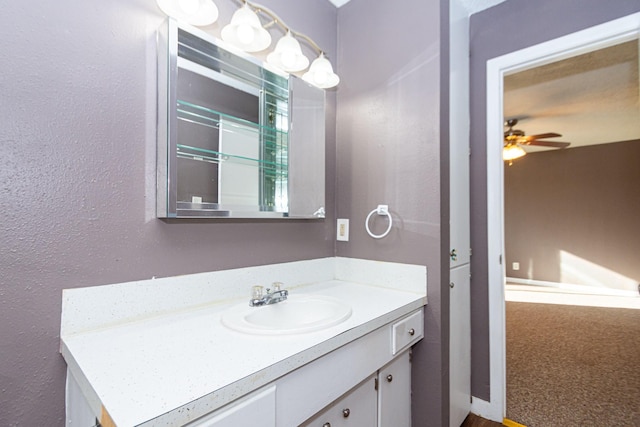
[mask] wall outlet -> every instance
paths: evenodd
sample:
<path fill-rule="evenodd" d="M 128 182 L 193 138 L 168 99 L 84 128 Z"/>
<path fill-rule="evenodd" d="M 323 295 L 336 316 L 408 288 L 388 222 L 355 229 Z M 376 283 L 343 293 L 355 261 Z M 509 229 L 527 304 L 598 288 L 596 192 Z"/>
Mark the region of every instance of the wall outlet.
<path fill-rule="evenodd" d="M 349 241 L 349 219 L 337 219 L 337 234 L 336 239 L 339 241 Z"/>
<path fill-rule="evenodd" d="M 516 271 L 520 269 L 520 265 L 519 262 L 513 262 L 512 264 L 512 268 L 515 272 Z"/>

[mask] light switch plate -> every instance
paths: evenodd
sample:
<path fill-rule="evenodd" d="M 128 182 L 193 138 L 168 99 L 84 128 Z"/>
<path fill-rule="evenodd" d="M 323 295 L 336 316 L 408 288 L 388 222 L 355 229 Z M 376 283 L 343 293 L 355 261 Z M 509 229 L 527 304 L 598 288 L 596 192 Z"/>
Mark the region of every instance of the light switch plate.
<path fill-rule="evenodd" d="M 339 241 L 349 241 L 349 219 L 337 219 L 337 234 L 336 239 Z"/>

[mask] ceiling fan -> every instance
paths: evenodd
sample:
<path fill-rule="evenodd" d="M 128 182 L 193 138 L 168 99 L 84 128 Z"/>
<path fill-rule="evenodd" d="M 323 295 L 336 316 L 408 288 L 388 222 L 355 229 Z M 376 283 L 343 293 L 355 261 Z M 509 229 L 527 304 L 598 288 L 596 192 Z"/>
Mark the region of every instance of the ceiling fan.
<path fill-rule="evenodd" d="M 563 135 L 556 133 L 548 133 L 526 136 L 522 130 L 514 129 L 514 126 L 518 124 L 518 119 L 514 118 L 505 121 L 505 125 L 510 129 L 504 132 L 504 137 L 503 160 L 508 161 L 510 166 L 514 160 L 528 154 L 521 146 L 538 146 L 558 148 L 565 148 L 571 144 L 569 142 L 547 141 L 543 141 L 543 139 L 559 137 Z"/>

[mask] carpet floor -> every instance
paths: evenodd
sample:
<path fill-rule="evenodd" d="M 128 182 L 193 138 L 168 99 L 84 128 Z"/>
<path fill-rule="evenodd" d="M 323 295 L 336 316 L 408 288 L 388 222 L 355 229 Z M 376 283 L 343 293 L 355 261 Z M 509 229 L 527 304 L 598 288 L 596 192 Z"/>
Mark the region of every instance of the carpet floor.
<path fill-rule="evenodd" d="M 640 426 L 640 310 L 618 308 L 584 307 L 566 305 L 506 302 L 507 418 L 530 427 Z"/>

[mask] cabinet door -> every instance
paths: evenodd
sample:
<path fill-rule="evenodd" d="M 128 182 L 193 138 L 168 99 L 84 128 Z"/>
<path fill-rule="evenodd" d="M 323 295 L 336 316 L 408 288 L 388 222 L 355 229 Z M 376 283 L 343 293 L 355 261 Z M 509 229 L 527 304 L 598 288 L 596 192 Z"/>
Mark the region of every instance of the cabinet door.
<path fill-rule="evenodd" d="M 291 74 L 289 82 L 291 90 L 289 107 L 290 115 L 288 158 L 288 217 L 293 218 L 325 218 L 325 91 L 317 88 Z"/>
<path fill-rule="evenodd" d="M 411 427 L 411 374 L 410 351 L 406 351 L 396 358 L 389 364 L 379 371 L 379 384 L 378 427 Z"/>
<path fill-rule="evenodd" d="M 336 401 L 302 424 L 301 427 L 372 427 L 376 426 L 377 410 L 377 394 L 375 388 L 375 375 L 373 375 L 354 388 Z"/>
<path fill-rule="evenodd" d="M 264 427 L 276 427 L 275 416 L 275 393 L 276 387 L 272 385 L 251 394 L 245 397 L 195 421 L 187 425 L 190 427 L 253 427 L 257 426 Z"/>
<path fill-rule="evenodd" d="M 450 427 L 460 426 L 470 411 L 471 379 L 471 373 L 470 362 L 471 358 L 470 307 L 470 266 L 468 264 L 450 270 L 450 300 L 451 304 L 450 313 Z"/>
<path fill-rule="evenodd" d="M 450 269 L 470 262 L 470 150 L 469 62 L 469 18 L 465 5 L 466 0 L 453 0 L 449 2 L 450 8 L 450 103 L 450 144 L 449 148 L 450 200 Z"/>

